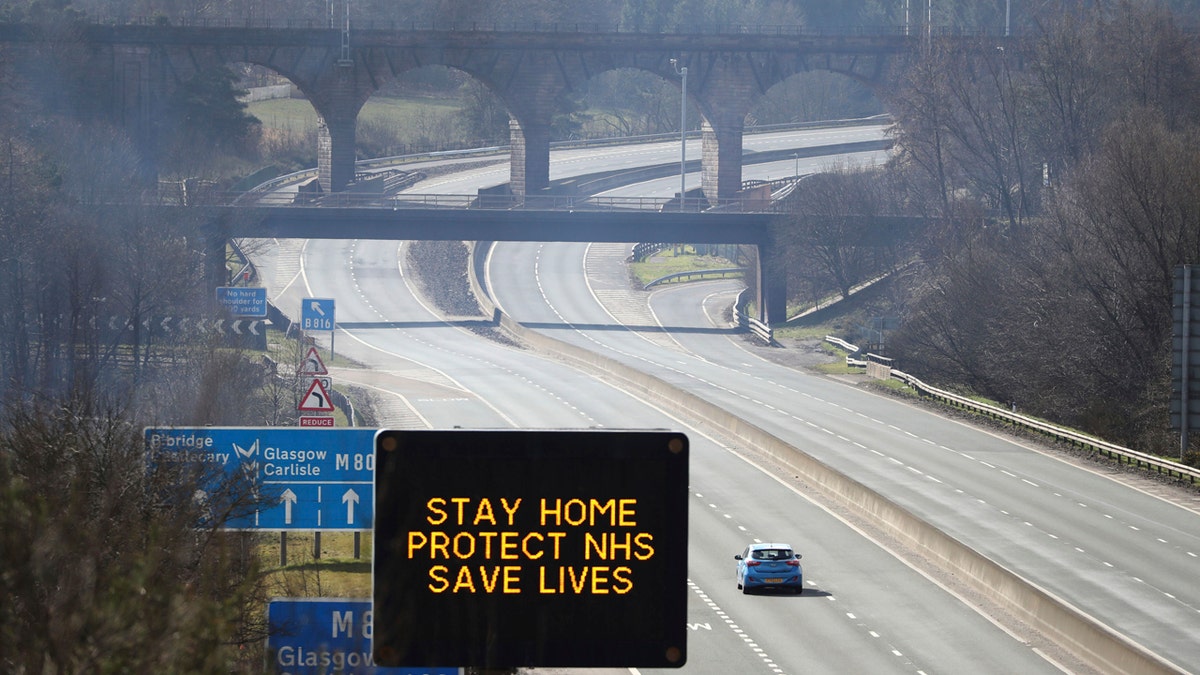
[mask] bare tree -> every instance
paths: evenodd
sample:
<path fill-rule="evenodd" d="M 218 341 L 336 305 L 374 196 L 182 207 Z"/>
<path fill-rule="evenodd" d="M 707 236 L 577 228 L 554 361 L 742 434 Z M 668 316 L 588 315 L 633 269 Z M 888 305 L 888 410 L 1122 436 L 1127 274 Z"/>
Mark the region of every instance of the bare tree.
<path fill-rule="evenodd" d="M 140 428 L 124 415 L 77 400 L 66 406 L 6 410 L 0 428 L 0 555 L 5 573 L 0 576 L 0 667 L 6 672 L 184 672 L 207 673 L 254 672 L 262 663 L 240 661 L 238 644 L 256 644 L 263 634 L 242 631 L 242 620 L 256 604 L 259 574 L 236 536 L 223 536 L 211 527 L 196 529 L 205 516 L 201 504 L 193 500 L 198 476 L 182 465 L 148 467 Z"/>
<path fill-rule="evenodd" d="M 786 246 L 789 270 L 793 280 L 805 277 L 817 297 L 825 289 L 834 289 L 843 298 L 848 298 L 853 287 L 868 278 L 891 270 L 895 264 L 893 240 L 879 235 L 877 216 L 894 213 L 896 206 L 884 189 L 886 183 L 875 169 L 842 167 L 801 180 L 795 189 L 797 194 L 788 204 L 792 214 L 778 232 L 777 240 Z"/>

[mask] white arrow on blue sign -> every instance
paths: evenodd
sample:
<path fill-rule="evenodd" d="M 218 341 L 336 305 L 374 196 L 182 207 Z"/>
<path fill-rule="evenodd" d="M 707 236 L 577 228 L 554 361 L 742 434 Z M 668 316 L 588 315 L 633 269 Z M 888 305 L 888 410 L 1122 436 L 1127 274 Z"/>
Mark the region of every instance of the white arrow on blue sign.
<path fill-rule="evenodd" d="M 219 481 L 250 480 L 258 497 L 255 507 L 245 514 L 232 517 L 224 523 L 223 529 L 244 530 L 371 530 L 373 521 L 374 495 L 374 429 L 325 429 L 282 427 L 184 427 L 182 428 L 145 428 L 145 443 L 152 462 L 196 462 L 211 468 L 214 484 L 207 486 L 207 494 L 219 490 Z"/>
<path fill-rule="evenodd" d="M 305 331 L 333 331 L 335 327 L 335 304 L 333 299 L 321 298 L 306 298 L 302 300 L 301 315 L 301 329 Z"/>
<path fill-rule="evenodd" d="M 371 655 L 372 621 L 372 601 L 367 599 L 309 598 L 274 598 L 268 605 L 268 630 L 267 649 L 271 672 L 293 675 L 324 675 L 329 672 L 361 675 L 459 675 L 460 668 L 388 668 L 375 665 Z"/>

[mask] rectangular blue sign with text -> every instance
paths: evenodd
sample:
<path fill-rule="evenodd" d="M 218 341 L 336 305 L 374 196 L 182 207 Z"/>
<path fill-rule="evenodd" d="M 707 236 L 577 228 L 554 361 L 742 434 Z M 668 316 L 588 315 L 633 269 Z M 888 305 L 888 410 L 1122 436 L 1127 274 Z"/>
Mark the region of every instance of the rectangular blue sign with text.
<path fill-rule="evenodd" d="M 268 604 L 268 621 L 269 627 L 267 647 L 268 672 L 290 675 L 458 675 L 459 668 L 386 668 L 375 665 L 371 655 L 372 621 L 372 604 L 370 600 L 322 598 L 287 599 L 278 597 Z"/>
<path fill-rule="evenodd" d="M 262 287 L 217 287 L 216 292 L 217 303 L 229 311 L 234 317 L 266 317 L 268 313 L 266 289 Z"/>
<path fill-rule="evenodd" d="M 199 497 L 217 503 L 217 495 L 227 495 L 229 486 L 240 480 L 248 485 L 240 506 L 219 509 L 224 529 L 301 530 L 370 530 L 373 523 L 374 487 L 374 429 L 324 429 L 280 427 L 187 427 L 145 429 L 145 445 L 152 461 L 202 464 L 211 482 Z"/>
<path fill-rule="evenodd" d="M 315 298 L 306 298 L 302 300 L 301 313 L 301 330 L 306 331 L 333 331 L 335 327 L 335 304 L 333 299 Z"/>

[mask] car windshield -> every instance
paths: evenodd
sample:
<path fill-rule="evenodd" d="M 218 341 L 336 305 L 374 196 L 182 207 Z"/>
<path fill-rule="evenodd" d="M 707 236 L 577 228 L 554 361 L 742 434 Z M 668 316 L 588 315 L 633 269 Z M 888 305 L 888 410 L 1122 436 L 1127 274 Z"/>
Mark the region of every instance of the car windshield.
<path fill-rule="evenodd" d="M 752 557 L 757 560 L 786 560 L 793 557 L 791 549 L 760 549 L 752 552 Z"/>

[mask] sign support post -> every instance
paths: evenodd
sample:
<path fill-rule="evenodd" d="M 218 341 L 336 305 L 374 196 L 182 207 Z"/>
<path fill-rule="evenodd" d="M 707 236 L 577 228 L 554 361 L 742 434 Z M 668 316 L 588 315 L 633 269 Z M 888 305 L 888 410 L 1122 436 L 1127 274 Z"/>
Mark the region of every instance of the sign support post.
<path fill-rule="evenodd" d="M 301 326 L 303 333 L 311 330 L 330 331 L 330 355 L 331 363 L 334 356 L 334 341 L 336 324 L 335 317 L 335 300 L 326 298 L 306 298 L 302 300 L 301 315 Z"/>
<path fill-rule="evenodd" d="M 1173 326 L 1172 345 L 1172 390 L 1170 412 L 1171 427 L 1180 431 L 1180 460 L 1184 459 L 1189 449 L 1191 428 L 1200 428 L 1200 274 L 1196 274 L 1196 265 L 1180 265 L 1175 268 L 1172 299 Z"/>
<path fill-rule="evenodd" d="M 1183 345 L 1180 394 L 1181 398 L 1181 438 L 1180 455 L 1181 461 L 1187 450 L 1189 442 L 1189 403 L 1191 347 L 1190 340 L 1191 305 L 1192 301 L 1191 294 L 1192 271 L 1191 266 L 1183 266 L 1182 338 Z"/>

